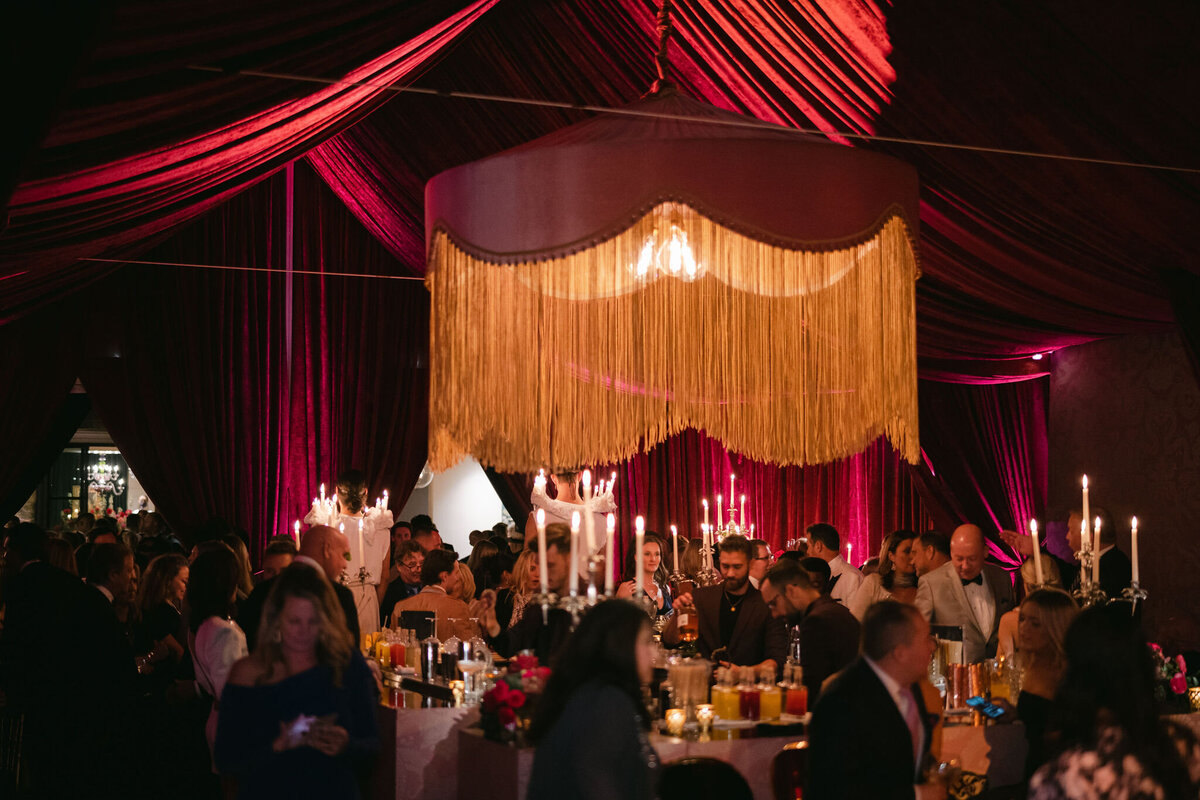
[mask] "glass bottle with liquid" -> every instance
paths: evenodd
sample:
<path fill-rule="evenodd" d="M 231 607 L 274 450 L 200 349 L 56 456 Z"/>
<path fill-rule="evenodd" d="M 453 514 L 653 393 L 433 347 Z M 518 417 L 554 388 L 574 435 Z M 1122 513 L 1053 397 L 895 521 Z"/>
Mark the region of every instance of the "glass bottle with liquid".
<path fill-rule="evenodd" d="M 785 710 L 787 714 L 795 716 L 802 716 L 808 712 L 808 692 L 803 683 L 803 669 L 798 665 L 791 665 L 785 675 L 785 680 L 787 687 L 785 699 Z"/>
<path fill-rule="evenodd" d="M 740 706 L 738 690 L 734 683 L 734 668 L 719 668 L 717 677 L 718 681 L 712 691 L 712 701 L 716 716 L 723 720 L 735 720 L 740 719 Z"/>
<path fill-rule="evenodd" d="M 756 682 L 755 670 L 751 667 L 747 667 L 740 670 L 739 695 L 739 701 L 741 717 L 747 720 L 760 720 L 760 709 L 761 691 Z"/>
<path fill-rule="evenodd" d="M 405 647 L 405 665 L 415 671 L 420 671 L 421 648 L 414 629 L 408 629 L 404 631 Z"/>
<path fill-rule="evenodd" d="M 697 641 L 698 637 L 698 616 L 694 606 L 686 605 L 675 607 L 675 612 L 677 616 L 677 625 L 679 638 L 681 642 L 690 643 Z"/>
<path fill-rule="evenodd" d="M 440 641 L 435 636 L 432 635 L 421 641 L 420 656 L 421 679 L 432 683 L 440 676 L 439 667 L 439 659 L 441 647 Z"/>
<path fill-rule="evenodd" d="M 441 655 L 441 671 L 443 679 L 448 681 L 459 679 L 457 665 L 461 657 L 461 640 L 453 635 L 442 644 Z"/>
<path fill-rule="evenodd" d="M 760 690 L 760 720 L 775 720 L 779 719 L 782 709 L 783 694 L 780 686 L 775 683 L 775 668 L 770 666 L 763 666 L 760 670 L 759 686 Z"/>

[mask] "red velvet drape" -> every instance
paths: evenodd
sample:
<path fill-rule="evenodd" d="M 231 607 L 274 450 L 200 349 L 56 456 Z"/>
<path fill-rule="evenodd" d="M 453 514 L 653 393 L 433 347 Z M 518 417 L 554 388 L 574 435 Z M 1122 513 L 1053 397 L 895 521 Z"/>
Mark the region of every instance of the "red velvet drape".
<path fill-rule="evenodd" d="M 272 273 L 127 266 L 104 281 L 97 292 L 93 321 L 103 316 L 106 324 L 89 326 L 96 334 L 82 378 L 102 421 L 161 512 L 181 532 L 216 515 L 248 530 L 253 544 L 284 528 L 279 501 L 284 472 L 279 453 L 286 415 L 284 343 L 285 275 Z M 164 261 L 283 267 L 285 181 L 278 174 L 182 229 L 150 254 Z M 104 309 L 127 309 L 127 313 L 109 314 Z"/>
<path fill-rule="evenodd" d="M 930 496 L 930 507 L 946 513 L 944 526 L 969 522 L 980 525 L 988 537 L 990 554 L 1001 563 L 1017 563 L 1016 555 L 998 538 L 999 530 L 1027 530 L 1030 519 L 1045 513 L 1048 487 L 1048 379 L 1039 379 L 1001 385 L 971 386 L 921 381 L 919 388 L 922 442 L 928 463 L 917 469 L 926 474 L 917 481 L 923 492 Z"/>
<path fill-rule="evenodd" d="M 306 165 L 296 165 L 296 197 L 304 199 L 295 223 L 298 234 L 297 261 L 304 269 L 382 275 L 381 279 L 297 275 L 295 288 L 294 347 L 289 439 L 288 478 L 282 503 L 291 516 L 302 518 L 322 481 L 330 488 L 338 472 L 349 467 L 361 468 L 368 477 L 372 502 L 386 488 L 390 494 L 390 508 L 397 513 L 408 499 L 427 458 L 429 296 L 421 281 L 386 279 L 407 272 L 360 224 Z"/>
<path fill-rule="evenodd" d="M 728 520 L 729 475 L 735 474 L 737 495 L 746 494 L 746 518 L 755 525 L 755 535 L 782 550 L 788 541 L 803 536 L 806 526 L 816 522 L 832 523 L 853 547 L 854 559 L 860 563 L 874 554 L 883 538 L 895 528 L 927 529 L 929 520 L 902 459 L 881 439 L 855 457 L 825 465 L 803 468 L 763 464 L 729 453 L 718 441 L 689 430 L 623 463 L 594 467 L 597 478 L 609 479 L 612 472 L 617 472 L 616 499 L 618 506 L 618 563 L 622 563 L 632 537 L 634 516 L 644 515 L 647 529 L 669 536 L 670 525 L 676 525 L 681 534 L 698 538 L 703 517 L 701 498 L 709 498 L 711 523 L 716 524 L 716 494 L 724 495 L 724 519 Z M 524 503 L 519 509 L 505 503 L 520 526 L 528 515 L 532 477 L 490 472 L 494 484 L 501 481 L 512 499 Z"/>
<path fill-rule="evenodd" d="M 99 268 L 76 259 L 133 250 L 138 244 L 211 208 L 358 120 L 393 96 L 386 88 L 420 73 L 498 0 L 425 1 L 399 14 L 391 3 L 330 3 L 330 10 L 282 3 L 249 15 L 241 5 L 196 0 L 164 14 L 158 5 L 119 4 L 109 35 L 90 66 L 90 82 L 80 86 L 8 205 L 9 223 L 0 238 L 0 321 L 40 303 L 50 289 L 78 288 L 81 278 Z M 187 69 L 195 65 L 292 73 L 339 82 L 325 84 L 266 77 L 231 76 Z"/>
<path fill-rule="evenodd" d="M 269 535 L 287 532 L 293 520 L 302 517 L 319 481 L 331 483 L 340 469 L 353 465 L 368 472 L 374 493 L 389 488 L 394 508 L 402 507 L 425 460 L 426 441 L 428 300 L 421 282 L 295 275 L 291 369 L 288 358 L 287 274 L 279 273 L 128 266 L 104 282 L 96 308 L 127 308 L 98 339 L 83 380 L 114 440 L 167 518 L 182 530 L 217 515 L 249 531 L 255 555 Z M 184 228 L 149 254 L 160 260 L 282 269 L 285 265 L 288 181 L 281 172 Z M 404 271 L 305 167 L 295 170 L 295 270 L 394 274 Z"/>
<path fill-rule="evenodd" d="M 0 460 L 0 519 L 6 520 L 26 502 L 41 475 L 35 474 L 30 484 L 30 468 L 40 462 L 43 475 L 52 462 L 55 441 L 60 452 L 81 420 L 68 406 L 69 394 L 75 382 L 80 363 L 80 340 L 83 330 L 79 316 L 82 305 L 69 301 L 60 304 L 54 312 L 43 312 L 14 324 L 0 327 L 0 384 L 5 388 L 0 404 L 0 441 L 4 442 L 6 457 Z M 74 417 L 75 426 L 66 431 L 63 439 L 64 420 Z"/>

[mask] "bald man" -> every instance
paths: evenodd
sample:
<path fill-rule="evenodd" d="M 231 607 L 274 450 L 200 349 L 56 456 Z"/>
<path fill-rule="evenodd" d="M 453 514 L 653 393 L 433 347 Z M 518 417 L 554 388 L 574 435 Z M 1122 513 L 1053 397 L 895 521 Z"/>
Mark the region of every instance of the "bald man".
<path fill-rule="evenodd" d="M 356 643 L 360 641 L 360 629 L 354 596 L 350 590 L 339 581 L 350 557 L 349 539 L 345 534 L 329 526 L 319 525 L 310 528 L 303 534 L 300 551 L 292 563 L 304 563 L 321 572 L 331 582 L 344 613 L 346 623 Z M 238 623 L 245 633 L 251 651 L 255 647 L 259 622 L 264 604 L 276 578 L 272 578 L 259 583 L 239 609 Z"/>
<path fill-rule="evenodd" d="M 962 626 L 964 657 L 967 663 L 974 663 L 996 656 L 1000 616 L 1014 607 L 1011 579 L 1003 569 L 983 562 L 987 550 L 983 533 L 979 526 L 968 524 L 957 527 L 951 538 L 949 562 L 919 577 L 916 605 L 931 624 Z"/>

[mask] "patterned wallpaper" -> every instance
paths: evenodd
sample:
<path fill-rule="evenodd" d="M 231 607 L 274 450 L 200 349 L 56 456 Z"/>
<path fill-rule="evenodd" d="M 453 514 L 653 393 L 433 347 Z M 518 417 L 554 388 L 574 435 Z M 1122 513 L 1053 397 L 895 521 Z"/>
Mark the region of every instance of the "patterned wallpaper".
<path fill-rule="evenodd" d="M 1171 653 L 1183 649 L 1200 649 L 1200 455 L 1200 389 L 1178 336 L 1174 332 L 1123 337 L 1065 349 L 1052 356 L 1049 429 L 1050 453 L 1049 516 L 1065 520 L 1065 510 L 1080 502 L 1080 476 L 1089 475 L 1091 503 L 1108 509 L 1118 528 L 1118 546 L 1128 553 L 1130 516 L 1138 516 L 1141 581 L 1149 594 L 1144 618 L 1148 635 Z"/>

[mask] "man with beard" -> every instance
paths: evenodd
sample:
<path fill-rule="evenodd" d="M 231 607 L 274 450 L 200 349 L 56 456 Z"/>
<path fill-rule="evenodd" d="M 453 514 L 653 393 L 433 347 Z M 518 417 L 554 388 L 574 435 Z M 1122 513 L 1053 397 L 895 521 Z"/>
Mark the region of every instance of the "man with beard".
<path fill-rule="evenodd" d="M 674 606 L 695 606 L 699 623 L 697 649 L 704 658 L 716 658 L 722 665 L 753 666 L 770 666 L 777 669 L 785 660 L 787 647 L 787 634 L 783 619 L 773 619 L 761 593 L 750 584 L 749 571 L 753 550 L 749 540 L 739 535 L 725 536 L 719 547 L 719 567 L 723 580 L 720 584 L 698 588 L 693 595 L 684 592 L 674 602 Z M 676 613 L 663 631 L 663 642 L 670 647 L 680 643 Z"/>
<path fill-rule="evenodd" d="M 803 670 L 803 683 L 807 687 L 810 707 L 815 704 L 825 680 L 851 663 L 859 653 L 860 623 L 848 609 L 820 591 L 802 565 L 788 561 L 776 564 L 765 574 L 761 587 L 762 598 L 774 616 L 799 627 L 801 663 Z"/>

